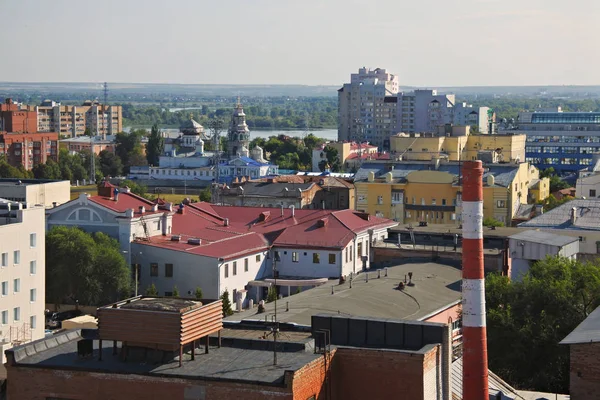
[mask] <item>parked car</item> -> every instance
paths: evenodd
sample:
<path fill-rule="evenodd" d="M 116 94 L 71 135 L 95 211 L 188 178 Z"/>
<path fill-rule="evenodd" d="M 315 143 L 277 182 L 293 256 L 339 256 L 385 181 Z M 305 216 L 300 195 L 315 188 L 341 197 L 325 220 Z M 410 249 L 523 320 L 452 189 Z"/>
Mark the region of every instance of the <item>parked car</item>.
<path fill-rule="evenodd" d="M 46 328 L 51 329 L 56 329 L 62 327 L 62 321 L 77 317 L 83 315 L 83 312 L 79 310 L 70 310 L 61 312 L 56 312 L 46 311 Z"/>

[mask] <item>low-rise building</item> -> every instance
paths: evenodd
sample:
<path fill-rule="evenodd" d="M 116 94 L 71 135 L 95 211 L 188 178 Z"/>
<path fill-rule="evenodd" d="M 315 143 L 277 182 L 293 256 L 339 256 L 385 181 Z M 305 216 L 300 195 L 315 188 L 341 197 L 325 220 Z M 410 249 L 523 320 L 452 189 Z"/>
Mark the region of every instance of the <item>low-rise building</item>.
<path fill-rule="evenodd" d="M 525 158 L 525 135 L 509 134 L 500 134 L 492 135 L 471 133 L 470 126 L 459 126 L 448 125 L 438 127 L 436 131 L 423 133 L 401 133 L 391 136 L 390 140 L 392 157 L 397 159 L 408 160 L 428 161 L 438 158 L 446 158 L 450 161 L 481 160 L 488 162 L 523 162 Z"/>
<path fill-rule="evenodd" d="M 571 400 L 600 400 L 600 370 L 599 366 L 600 360 L 600 307 L 598 307 L 579 325 L 566 337 L 559 343 L 570 347 L 570 371 L 569 375 L 570 385 L 569 391 Z"/>
<path fill-rule="evenodd" d="M 240 206 L 271 207 L 283 206 L 287 208 L 293 206 L 297 209 L 309 208 L 314 209 L 318 208 L 327 209 L 354 209 L 354 185 L 341 178 L 337 178 L 326 175 L 316 177 L 292 175 L 285 175 L 276 177 L 247 181 L 243 178 L 239 182 L 236 178 L 230 186 L 218 186 L 213 202 L 222 204 Z"/>
<path fill-rule="evenodd" d="M 4 350 L 16 345 L 37 340 L 44 337 L 45 321 L 44 317 L 45 303 L 45 241 L 44 208 L 0 199 L 0 288 L 1 292 L 0 311 L 0 350 L 2 354 L 2 362 L 5 362 Z"/>
<path fill-rule="evenodd" d="M 241 298 L 245 306 L 248 282 L 271 276 L 273 262 L 277 254 L 278 269 L 282 275 L 295 278 L 336 278 L 368 268 L 370 261 L 370 245 L 374 240 L 387 237 L 387 228 L 396 225 L 393 221 L 378 218 L 348 210 L 315 210 L 218 206 L 202 203 L 193 203 L 179 206 L 175 212 L 171 204 L 162 201 L 160 205 L 130 193 L 127 189 L 117 189 L 106 183 L 96 196 L 81 195 L 76 199 L 47 211 L 47 229 L 58 225 L 77 226 L 88 232 L 103 232 L 118 240 L 129 262 L 138 269 L 138 288 L 143 291 L 153 283 L 162 295 L 172 294 L 176 285 L 181 293 L 193 292 L 198 286 L 206 296 L 216 298 L 226 290 L 235 294 L 234 299 Z M 313 286 L 321 281 L 309 285 L 301 282 L 292 286 Z M 267 295 L 260 289 L 253 289 L 260 292 L 260 299 Z"/>
<path fill-rule="evenodd" d="M 65 180 L 61 181 L 55 180 L 31 179 L 22 179 L 0 178 L 0 198 L 32 205 L 41 205 L 47 208 L 53 207 L 70 201 L 70 182 Z"/>
<path fill-rule="evenodd" d="M 115 152 L 116 145 L 113 134 L 104 138 L 100 136 L 87 137 L 83 136 L 79 137 L 74 137 L 60 140 L 60 148 L 68 150 L 71 153 L 78 153 L 84 151 L 93 152 L 97 155 L 102 151 L 106 150 L 113 153 Z"/>
<path fill-rule="evenodd" d="M 579 253 L 578 258 L 588 259 L 597 257 L 600 252 L 600 199 L 574 199 L 517 226 L 520 228 L 536 229 L 561 235 L 576 237 L 579 239 Z"/>
<path fill-rule="evenodd" d="M 512 261 L 511 266 L 511 280 L 516 281 L 520 281 L 529 271 L 532 265 L 536 262 L 544 259 L 549 256 L 559 256 L 571 259 L 576 259 L 579 249 L 579 239 L 574 237 L 533 230 L 525 230 L 509 237 L 509 242 L 510 256 Z"/>
<path fill-rule="evenodd" d="M 374 215 L 395 220 L 401 223 L 417 223 L 424 222 L 434 224 L 460 223 L 462 186 L 459 162 L 448 162 L 435 160 L 431 162 L 411 162 L 365 163 L 357 173 L 354 182 L 356 189 L 356 209 Z M 485 164 L 484 183 L 484 218 L 492 218 L 509 225 L 517 213 L 521 204 L 526 204 L 530 196 L 529 189 L 539 183 L 539 170 L 527 163 Z M 548 185 L 548 179 L 544 178 L 541 185 Z M 537 202 L 541 199 L 531 199 Z"/>
<path fill-rule="evenodd" d="M 354 164 L 357 160 L 366 158 L 370 156 L 377 156 L 378 152 L 378 147 L 368 143 L 344 141 L 346 142 L 331 142 L 320 145 L 312 151 L 312 171 L 317 172 L 325 170 L 321 168 L 321 163 L 328 163 L 326 149 L 329 147 L 336 150 L 338 155 L 338 160 L 340 164 L 345 166 L 346 169 L 350 169 L 355 166 Z"/>

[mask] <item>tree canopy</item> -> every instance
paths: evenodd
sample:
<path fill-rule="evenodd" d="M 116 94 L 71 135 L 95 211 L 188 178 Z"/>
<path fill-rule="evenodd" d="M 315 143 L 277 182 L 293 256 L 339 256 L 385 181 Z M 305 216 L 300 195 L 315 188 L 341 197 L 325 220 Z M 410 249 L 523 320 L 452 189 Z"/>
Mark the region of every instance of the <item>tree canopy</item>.
<path fill-rule="evenodd" d="M 121 176 L 123 172 L 123 165 L 120 158 L 110 151 L 106 150 L 102 150 L 99 154 L 98 158 L 100 170 L 104 177 L 112 176 L 113 177 L 117 176 Z"/>
<path fill-rule="evenodd" d="M 569 393 L 569 348 L 559 343 L 600 304 L 600 268 L 598 264 L 584 263 L 560 257 L 549 257 L 534 264 L 528 273 L 521 282 L 510 282 L 508 278 L 495 274 L 489 275 L 486 280 L 487 324 L 489 368 L 517 388 L 548 392 Z"/>
<path fill-rule="evenodd" d="M 544 178 L 548 177 L 550 181 L 550 191 L 551 193 L 570 187 L 568 183 L 560 178 L 556 173 L 555 168 L 551 167 L 540 172 L 540 178 Z"/>
<path fill-rule="evenodd" d="M 146 156 L 148 164 L 150 165 L 159 166 L 159 156 L 163 153 L 164 149 L 164 145 L 165 141 L 156 123 L 152 126 L 146 149 Z"/>
<path fill-rule="evenodd" d="M 138 130 L 133 130 L 128 133 L 117 133 L 115 138 L 116 144 L 115 152 L 122 162 L 124 167 L 124 173 L 128 173 L 131 166 L 142 166 L 147 165 L 147 162 L 143 146 L 141 141 L 143 137 L 147 135 L 147 131 L 143 129 Z"/>
<path fill-rule="evenodd" d="M 69 227 L 59 226 L 51 229 L 46 236 L 46 301 L 55 304 L 78 302 L 84 305 L 100 305 L 113 302 L 129 295 L 131 288 L 131 276 L 125 260 L 119 249 L 119 245 L 117 241 L 102 233 L 89 234 L 76 227 Z"/>

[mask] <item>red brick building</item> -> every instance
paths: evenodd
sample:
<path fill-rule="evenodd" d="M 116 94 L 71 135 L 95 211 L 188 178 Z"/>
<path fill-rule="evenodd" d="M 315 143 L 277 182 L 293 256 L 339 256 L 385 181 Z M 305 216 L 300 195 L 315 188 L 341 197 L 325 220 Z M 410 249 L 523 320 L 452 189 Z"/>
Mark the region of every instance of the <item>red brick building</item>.
<path fill-rule="evenodd" d="M 569 345 L 570 349 L 570 395 L 572 400 L 600 400 L 600 307 L 598 307 L 576 328 L 559 344 Z"/>
<path fill-rule="evenodd" d="M 10 165 L 17 166 L 21 165 L 26 169 L 30 169 L 37 164 L 44 163 L 49 159 L 58 161 L 58 141 L 59 137 L 58 133 L 50 132 L 38 133 L 37 128 L 37 114 L 33 111 L 20 110 L 18 105 L 14 103 L 11 99 L 7 99 L 4 104 L 0 104 L 0 156 L 4 156 Z"/>

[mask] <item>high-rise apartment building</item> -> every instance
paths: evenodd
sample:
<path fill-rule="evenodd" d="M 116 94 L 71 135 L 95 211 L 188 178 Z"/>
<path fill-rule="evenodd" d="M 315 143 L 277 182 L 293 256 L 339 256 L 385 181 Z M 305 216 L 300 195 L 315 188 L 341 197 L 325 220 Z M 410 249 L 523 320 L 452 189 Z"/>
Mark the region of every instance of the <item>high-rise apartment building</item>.
<path fill-rule="evenodd" d="M 41 206 L 32 207 L 22 203 L 0 200 L 0 336 L 0 349 L 4 363 L 4 350 L 20 344 L 39 339 L 44 337 L 45 320 L 44 316 L 45 304 L 45 209 Z"/>
<path fill-rule="evenodd" d="M 87 128 L 92 135 L 99 136 L 113 135 L 123 130 L 122 119 L 122 106 L 103 105 L 95 101 L 86 101 L 80 106 L 60 105 L 62 104 L 49 100 L 44 100 L 41 105 L 28 105 L 23 107 L 28 111 L 33 111 L 37 113 L 38 132 L 57 132 L 63 135 L 74 137 L 84 134 Z"/>
<path fill-rule="evenodd" d="M 431 133 L 436 132 L 439 126 L 450 124 L 460 126 L 470 126 L 472 131 L 485 134 L 494 133 L 495 115 L 489 107 L 478 107 L 462 102 L 457 103 L 454 94 L 438 94 L 436 90 L 416 90 L 408 93 L 398 93 L 397 108 L 397 117 L 396 132 L 417 133 Z"/>
<path fill-rule="evenodd" d="M 396 124 L 396 112 L 397 94 L 399 89 L 398 76 L 390 73 L 385 69 L 377 68 L 373 70 L 364 67 L 359 69 L 358 73 L 352 74 L 350 83 L 345 83 L 342 88 L 338 90 L 338 140 L 343 141 L 353 141 L 362 142 L 367 141 L 383 149 L 389 149 L 389 136 L 394 131 Z"/>

